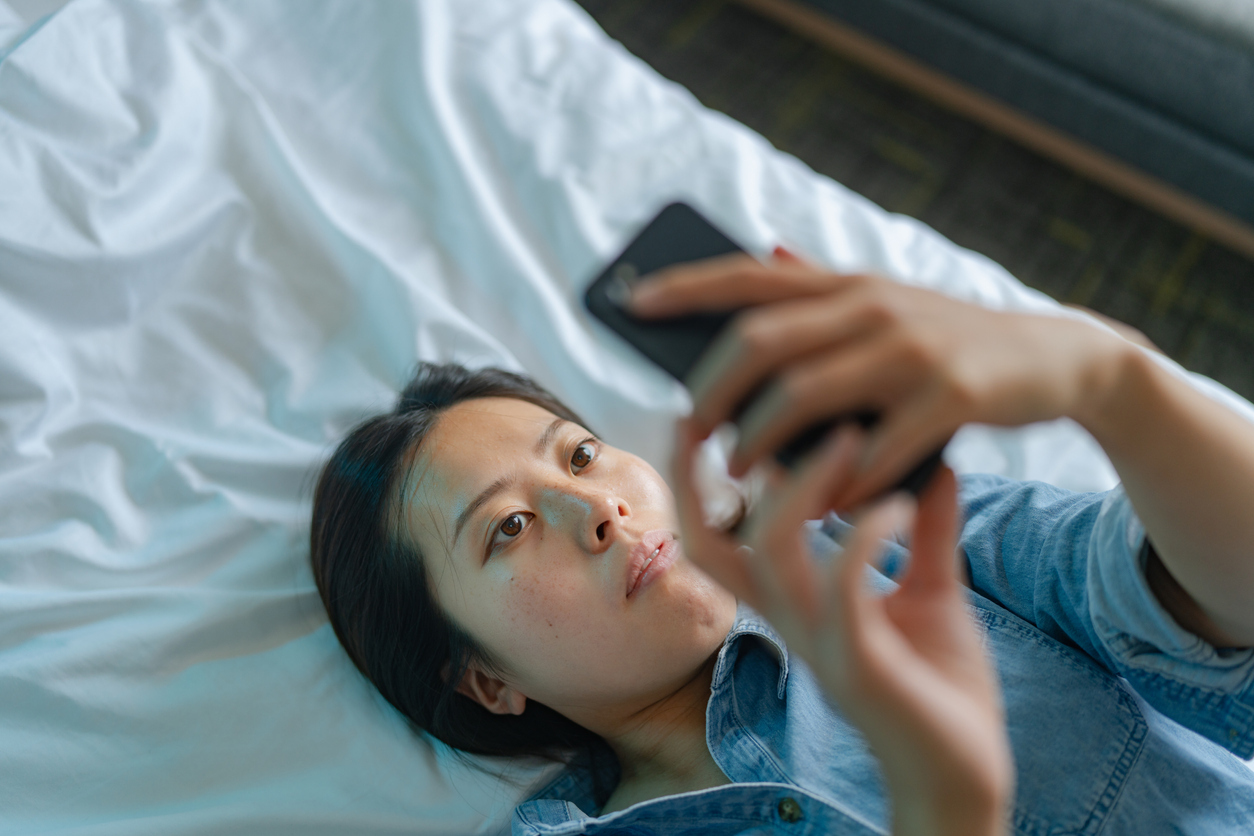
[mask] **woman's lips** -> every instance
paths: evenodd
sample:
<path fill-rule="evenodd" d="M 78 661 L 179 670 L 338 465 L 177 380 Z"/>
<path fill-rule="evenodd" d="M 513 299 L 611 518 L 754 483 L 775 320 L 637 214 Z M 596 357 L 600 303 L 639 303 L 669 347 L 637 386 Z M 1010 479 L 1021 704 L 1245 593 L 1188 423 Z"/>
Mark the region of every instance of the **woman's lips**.
<path fill-rule="evenodd" d="M 669 569 L 677 557 L 678 549 L 674 536 L 669 532 L 664 530 L 648 531 L 639 543 L 632 549 L 628 563 L 627 588 L 627 597 L 631 597 L 643 588 L 648 586 Z"/>

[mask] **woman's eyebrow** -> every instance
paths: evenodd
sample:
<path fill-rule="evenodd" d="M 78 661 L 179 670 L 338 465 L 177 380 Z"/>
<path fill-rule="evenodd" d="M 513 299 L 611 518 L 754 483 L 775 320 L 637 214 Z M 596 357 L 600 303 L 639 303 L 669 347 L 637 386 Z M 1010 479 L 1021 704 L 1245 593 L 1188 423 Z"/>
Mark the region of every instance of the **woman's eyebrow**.
<path fill-rule="evenodd" d="M 495 495 L 513 484 L 513 477 L 507 476 L 499 478 L 486 488 L 462 511 L 457 520 L 455 528 L 455 536 L 450 551 L 455 547 L 465 525 L 474 514 Z"/>
<path fill-rule="evenodd" d="M 479 509 L 497 494 L 509 487 L 513 484 L 513 476 L 506 476 L 496 480 L 476 496 L 459 515 L 455 525 L 455 535 L 450 551 L 455 548 L 461 533 L 466 524 Z M 538 458 L 547 457 L 547 452 L 562 425 L 569 422 L 559 417 L 550 422 L 540 437 L 533 449 L 534 455 Z"/>
<path fill-rule="evenodd" d="M 557 417 L 546 428 L 539 438 L 534 448 L 534 455 L 538 458 L 544 458 L 547 454 L 547 449 L 551 444 L 558 431 L 564 423 L 568 423 L 565 418 Z"/>

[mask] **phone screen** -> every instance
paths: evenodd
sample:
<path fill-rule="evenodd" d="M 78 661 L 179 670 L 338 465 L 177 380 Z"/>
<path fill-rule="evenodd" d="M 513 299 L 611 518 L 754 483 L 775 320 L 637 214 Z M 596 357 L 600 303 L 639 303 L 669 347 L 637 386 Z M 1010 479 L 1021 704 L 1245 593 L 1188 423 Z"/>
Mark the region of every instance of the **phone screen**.
<path fill-rule="evenodd" d="M 665 207 L 628 246 L 590 285 L 584 297 L 588 310 L 651 360 L 683 383 L 700 356 L 737 311 L 676 317 L 663 320 L 637 319 L 625 307 L 632 287 L 651 273 L 670 266 L 744 251 L 690 207 L 680 202 Z"/>

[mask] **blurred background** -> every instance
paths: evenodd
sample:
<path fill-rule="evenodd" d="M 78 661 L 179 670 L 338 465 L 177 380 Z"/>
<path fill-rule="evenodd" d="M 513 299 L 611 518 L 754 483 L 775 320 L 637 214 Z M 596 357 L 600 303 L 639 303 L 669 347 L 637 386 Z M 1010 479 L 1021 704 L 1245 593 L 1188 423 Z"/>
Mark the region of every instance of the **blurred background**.
<path fill-rule="evenodd" d="M 668 78 L 685 86 L 705 104 L 751 127 L 784 151 L 890 210 L 919 218 L 954 241 L 993 258 L 1021 280 L 1063 302 L 1081 305 L 1134 326 L 1175 360 L 1254 400 L 1254 197 L 1252 156 L 1236 146 L 1244 107 L 1254 119 L 1254 75 L 1239 74 L 1254 67 L 1254 3 L 1227 3 L 1250 23 L 1246 40 L 1238 25 L 1163 8 L 1191 0 L 1055 0 L 1022 17 L 1006 16 L 1015 3 L 986 0 L 905 0 L 732 2 L 728 0 L 578 0 L 609 34 Z M 956 80 L 976 103 L 945 101 L 945 83 Z M 1142 15 L 1129 22 L 1098 14 L 1117 7 Z M 948 30 L 933 12 L 951 13 L 967 7 Z M 999 104 L 1026 118 L 1027 129 L 1005 119 Z M 1081 66 L 1092 52 L 1102 52 L 1103 67 Z M 887 46 L 888 60 L 858 50 Z M 994 19 L 980 31 L 978 13 Z M 1203 8 L 1225 0 L 1196 0 Z M 1237 101 L 1229 85 L 1246 91 Z M 905 57 L 905 72 L 892 60 Z M 875 6 L 886 14 L 863 14 Z"/>

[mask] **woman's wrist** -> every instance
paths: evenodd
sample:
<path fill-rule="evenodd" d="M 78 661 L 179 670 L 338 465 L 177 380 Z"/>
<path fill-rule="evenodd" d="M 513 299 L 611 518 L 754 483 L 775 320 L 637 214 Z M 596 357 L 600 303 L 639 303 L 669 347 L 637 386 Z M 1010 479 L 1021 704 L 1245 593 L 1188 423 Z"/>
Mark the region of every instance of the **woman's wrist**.
<path fill-rule="evenodd" d="M 992 756 L 978 762 L 947 757 L 927 757 L 923 751 L 907 751 L 903 746 L 890 754 L 884 747 L 872 745 L 882 766 L 892 809 L 892 836 L 1005 836 L 1014 789 L 1014 772 L 1008 748 L 1001 756 Z"/>
<path fill-rule="evenodd" d="M 907 791 L 889 790 L 892 802 L 891 833 L 895 836 L 1005 836 L 1007 829 L 1009 798 L 993 791 L 972 794 L 967 786 L 964 792 L 944 798 L 923 799 L 917 796 L 911 797 Z"/>
<path fill-rule="evenodd" d="M 1074 399 L 1065 414 L 1083 426 L 1109 453 L 1112 449 L 1106 445 L 1126 436 L 1125 428 L 1145 417 L 1141 406 L 1151 375 L 1162 372 L 1141 349 L 1119 337 L 1100 332 L 1084 348 Z"/>

